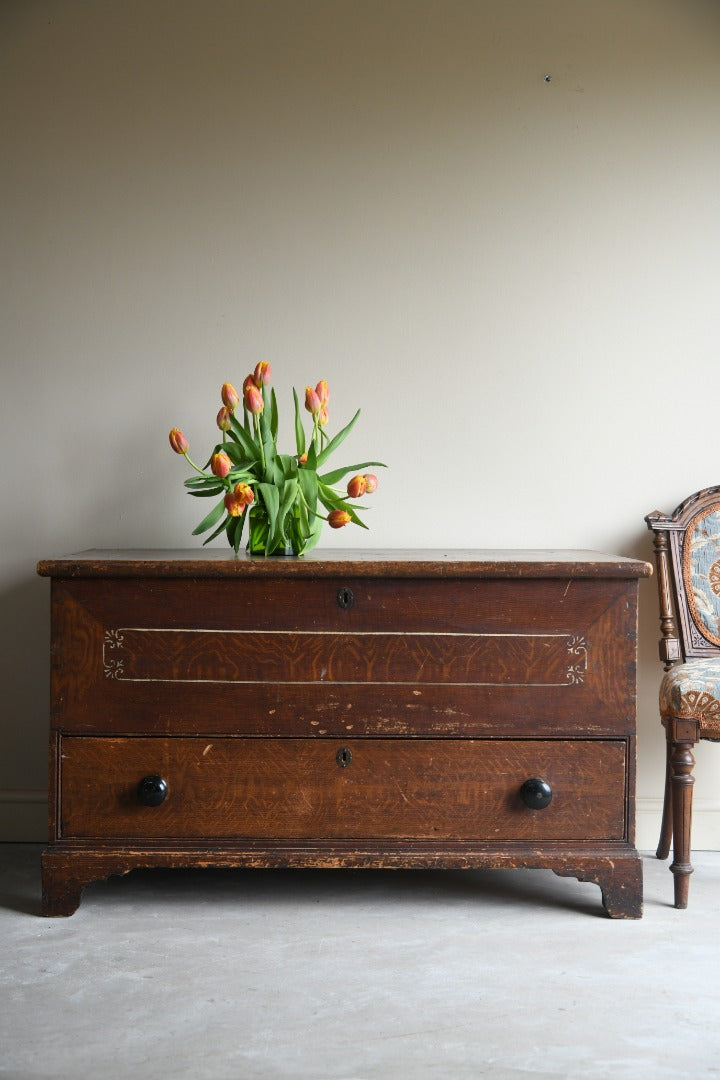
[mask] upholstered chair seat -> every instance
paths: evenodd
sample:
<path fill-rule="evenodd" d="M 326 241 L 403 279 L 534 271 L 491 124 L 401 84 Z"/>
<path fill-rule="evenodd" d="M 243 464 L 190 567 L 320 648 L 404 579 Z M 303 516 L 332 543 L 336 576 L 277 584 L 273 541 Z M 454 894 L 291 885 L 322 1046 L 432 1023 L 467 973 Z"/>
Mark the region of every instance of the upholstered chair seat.
<path fill-rule="evenodd" d="M 660 688 L 660 712 L 663 723 L 675 718 L 696 720 L 699 724 L 699 737 L 720 741 L 720 656 L 689 661 L 673 666 L 663 677 Z"/>

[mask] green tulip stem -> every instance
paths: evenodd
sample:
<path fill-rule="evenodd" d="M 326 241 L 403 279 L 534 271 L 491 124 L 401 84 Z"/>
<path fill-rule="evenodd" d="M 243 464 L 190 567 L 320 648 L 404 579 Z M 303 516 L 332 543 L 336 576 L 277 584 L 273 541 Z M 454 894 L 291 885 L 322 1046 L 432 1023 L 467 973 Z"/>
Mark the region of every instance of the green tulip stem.
<path fill-rule="evenodd" d="M 188 453 L 187 452 L 183 455 L 191 467 L 202 476 L 207 477 L 207 473 L 193 462 Z"/>
<path fill-rule="evenodd" d="M 253 414 L 253 422 L 255 434 L 257 439 L 260 451 L 263 474 L 266 472 L 266 461 L 265 457 L 259 418 L 258 414 Z"/>
<path fill-rule="evenodd" d="M 319 513 L 317 509 L 312 509 L 305 496 L 300 486 L 298 486 L 298 495 L 302 503 L 305 507 L 309 515 L 321 518 L 327 522 L 328 518 Z"/>

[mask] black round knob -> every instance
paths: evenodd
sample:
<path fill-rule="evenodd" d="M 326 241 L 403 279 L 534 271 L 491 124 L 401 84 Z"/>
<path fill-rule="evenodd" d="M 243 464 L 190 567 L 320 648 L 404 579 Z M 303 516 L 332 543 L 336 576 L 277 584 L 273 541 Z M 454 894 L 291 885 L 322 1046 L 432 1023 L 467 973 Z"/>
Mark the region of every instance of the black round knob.
<path fill-rule="evenodd" d="M 153 774 L 145 777 L 139 783 L 137 791 L 137 796 L 140 803 L 146 806 L 156 806 L 161 804 L 166 798 L 168 791 L 168 787 L 167 783 L 161 776 Z"/>
<path fill-rule="evenodd" d="M 521 797 L 526 806 L 531 809 L 544 809 L 549 805 L 552 799 L 552 790 L 550 785 L 543 779 L 535 777 L 529 779 L 524 782 L 520 790 Z"/>

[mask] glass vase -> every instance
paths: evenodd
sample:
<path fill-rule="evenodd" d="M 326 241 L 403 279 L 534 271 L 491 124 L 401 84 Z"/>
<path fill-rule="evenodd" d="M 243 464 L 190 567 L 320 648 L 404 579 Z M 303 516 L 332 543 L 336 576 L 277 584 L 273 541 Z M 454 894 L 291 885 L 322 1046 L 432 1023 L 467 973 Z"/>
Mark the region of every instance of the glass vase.
<path fill-rule="evenodd" d="M 247 550 L 250 555 L 290 556 L 299 553 L 296 544 L 297 538 L 292 511 L 285 520 L 284 537 L 276 538 L 268 549 L 268 539 L 270 532 L 270 524 L 269 517 L 263 504 L 255 503 L 249 511 L 249 537 L 247 545 Z"/>

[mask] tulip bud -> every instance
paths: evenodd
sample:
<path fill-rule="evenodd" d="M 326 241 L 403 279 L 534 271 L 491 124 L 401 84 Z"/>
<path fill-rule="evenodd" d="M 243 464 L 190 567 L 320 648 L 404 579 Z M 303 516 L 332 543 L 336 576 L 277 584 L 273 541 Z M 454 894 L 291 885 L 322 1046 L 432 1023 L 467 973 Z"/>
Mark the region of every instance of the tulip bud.
<path fill-rule="evenodd" d="M 231 418 L 232 410 L 226 405 L 222 406 L 217 415 L 217 425 L 220 430 L 227 431 L 231 429 Z"/>
<path fill-rule="evenodd" d="M 210 463 L 211 471 L 216 477 L 225 478 L 231 470 L 232 463 L 229 457 L 223 450 L 212 455 Z"/>
<path fill-rule="evenodd" d="M 373 493 L 378 488 L 378 479 L 376 475 L 368 473 L 364 474 L 365 486 L 365 492 L 368 494 Z"/>
<path fill-rule="evenodd" d="M 321 426 L 326 426 L 329 417 L 327 405 L 322 404 L 318 416 L 318 424 Z"/>
<path fill-rule="evenodd" d="M 315 389 L 321 404 L 327 405 L 329 398 L 329 390 L 327 380 L 320 380 Z"/>
<path fill-rule="evenodd" d="M 331 528 L 338 529 L 343 527 L 352 520 L 351 515 L 346 511 L 337 509 L 330 512 L 328 516 L 328 522 Z"/>
<path fill-rule="evenodd" d="M 358 498 L 364 494 L 366 490 L 366 478 L 361 475 L 356 475 L 347 483 L 347 493 L 349 497 L 354 499 Z"/>
<path fill-rule="evenodd" d="M 253 380 L 257 388 L 260 389 L 264 385 L 268 385 L 271 380 L 271 367 L 269 362 L 261 361 L 256 366 L 253 375 Z"/>
<path fill-rule="evenodd" d="M 244 402 L 245 406 L 250 413 L 254 415 L 258 415 L 262 413 L 264 409 L 264 403 L 262 395 L 260 391 L 254 382 L 250 382 L 245 388 L 244 393 Z"/>
<path fill-rule="evenodd" d="M 235 387 L 231 383 L 227 382 L 223 384 L 221 391 L 221 397 L 224 405 L 231 411 L 235 409 L 239 403 L 240 399 Z"/>
<path fill-rule="evenodd" d="M 317 415 L 321 411 L 322 404 L 316 390 L 307 385 L 305 393 L 305 409 L 313 415 Z"/>
<path fill-rule="evenodd" d="M 298 464 L 302 466 L 307 464 L 308 456 L 307 452 L 305 452 L 298 457 Z"/>
<path fill-rule="evenodd" d="M 189 446 L 188 441 L 181 430 L 175 427 L 169 432 L 169 439 L 171 447 L 175 453 L 182 455 L 188 454 Z"/>

